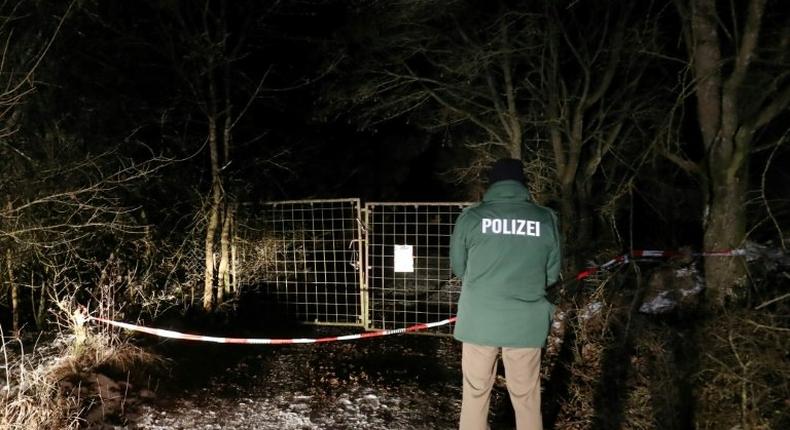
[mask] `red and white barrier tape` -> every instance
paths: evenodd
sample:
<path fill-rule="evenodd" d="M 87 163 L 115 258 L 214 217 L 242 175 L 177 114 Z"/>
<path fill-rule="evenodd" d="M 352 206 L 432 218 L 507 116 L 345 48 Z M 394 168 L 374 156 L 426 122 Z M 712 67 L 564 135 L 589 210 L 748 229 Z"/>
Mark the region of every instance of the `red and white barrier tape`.
<path fill-rule="evenodd" d="M 208 336 L 184 333 L 172 330 L 152 328 L 126 323 L 95 317 L 88 317 L 88 320 L 95 320 L 112 326 L 165 338 L 229 344 L 263 344 L 268 345 L 324 343 L 336 341 L 344 341 L 362 339 L 414 332 L 445 325 L 455 322 L 455 317 L 436 322 L 417 324 L 405 328 L 373 331 L 349 335 L 318 338 L 273 339 L 269 338 L 241 338 Z"/>
<path fill-rule="evenodd" d="M 605 263 L 598 266 L 590 267 L 579 272 L 575 279 L 578 281 L 582 280 L 600 271 L 606 271 L 618 266 L 624 264 L 628 261 L 628 254 L 623 254 Z"/>
<path fill-rule="evenodd" d="M 684 256 L 686 255 L 696 257 L 701 257 L 719 256 L 723 257 L 738 256 L 746 256 L 746 249 L 732 249 L 730 250 L 704 252 L 692 252 L 674 251 L 652 250 L 635 250 L 631 252 L 631 256 L 636 257 L 665 257 Z"/>
<path fill-rule="evenodd" d="M 695 257 L 722 257 L 745 256 L 747 252 L 743 249 L 734 249 L 730 250 L 703 252 L 690 252 L 655 250 L 634 250 L 629 254 L 623 254 L 605 263 L 598 266 L 590 267 L 578 273 L 575 280 L 582 280 L 602 270 L 608 270 L 628 262 L 630 258 L 657 258 L 683 256 L 687 255 Z"/>
<path fill-rule="evenodd" d="M 381 330 L 340 336 L 317 338 L 299 338 L 285 339 L 220 337 L 183 333 L 171 330 L 147 327 L 96 317 L 86 316 L 86 321 L 93 320 L 113 326 L 165 338 L 229 344 L 260 344 L 269 345 L 326 343 L 330 342 L 363 339 L 414 332 L 447 325 L 456 322 L 456 316 L 440 321 L 429 323 L 422 323 L 399 329 Z M 739 249 L 721 251 L 694 253 L 654 250 L 635 250 L 628 254 L 624 254 L 614 258 L 603 264 L 583 270 L 577 274 L 576 280 L 582 280 L 600 271 L 612 269 L 628 262 L 630 257 L 668 257 L 681 255 L 702 256 L 740 256 L 745 255 L 745 250 Z"/>

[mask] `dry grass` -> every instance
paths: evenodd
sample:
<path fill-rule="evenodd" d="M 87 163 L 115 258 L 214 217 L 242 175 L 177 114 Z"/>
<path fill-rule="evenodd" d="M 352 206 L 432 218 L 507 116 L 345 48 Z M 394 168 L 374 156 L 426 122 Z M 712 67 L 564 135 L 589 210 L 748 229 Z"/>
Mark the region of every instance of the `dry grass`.
<path fill-rule="evenodd" d="M 105 327 L 87 326 L 82 322 L 71 318 L 67 329 L 58 333 L 52 342 L 26 353 L 20 341 L 2 337 L 2 357 L 5 373 L 5 385 L 0 402 L 0 429 L 38 430 L 75 429 L 83 426 L 85 413 L 103 400 L 95 398 L 100 394 L 83 388 L 90 386 L 88 379 L 95 375 L 99 370 L 119 374 L 128 373 L 134 369 L 147 368 L 162 363 L 159 358 L 125 341 L 116 333 Z"/>
<path fill-rule="evenodd" d="M 65 353 L 63 345 L 57 346 L 46 352 L 33 352 L 25 355 L 20 341 L 2 337 L 2 350 L 5 375 L 5 384 L 2 397 L 0 397 L 0 408 L 3 412 L 0 418 L 0 429 L 75 429 L 79 427 L 80 408 L 78 399 L 71 399 L 60 396 L 57 379 L 52 377 L 51 369 L 64 361 Z"/>

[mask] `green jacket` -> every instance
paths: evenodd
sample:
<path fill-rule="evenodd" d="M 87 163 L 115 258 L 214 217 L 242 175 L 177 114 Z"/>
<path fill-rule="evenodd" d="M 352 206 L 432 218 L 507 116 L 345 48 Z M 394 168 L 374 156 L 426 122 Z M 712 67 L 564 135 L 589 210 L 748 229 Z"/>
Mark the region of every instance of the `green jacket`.
<path fill-rule="evenodd" d="M 452 271 L 463 280 L 454 335 L 460 341 L 482 345 L 502 347 L 541 347 L 545 345 L 554 307 L 545 297 L 545 288 L 558 280 L 561 262 L 560 241 L 556 217 L 552 211 L 533 203 L 526 187 L 517 181 L 505 180 L 492 184 L 479 204 L 465 210 L 457 219 L 451 239 L 450 256 Z"/>

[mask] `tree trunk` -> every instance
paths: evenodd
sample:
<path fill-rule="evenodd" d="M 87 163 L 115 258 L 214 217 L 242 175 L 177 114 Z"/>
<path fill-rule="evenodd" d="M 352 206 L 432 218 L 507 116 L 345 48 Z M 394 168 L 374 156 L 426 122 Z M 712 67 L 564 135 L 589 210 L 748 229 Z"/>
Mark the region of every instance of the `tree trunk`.
<path fill-rule="evenodd" d="M 704 237 L 704 245 L 705 251 L 724 251 L 737 248 L 741 245 L 745 237 L 745 219 L 746 215 L 743 209 L 745 199 L 746 183 L 740 176 L 728 178 L 714 179 L 711 187 L 707 221 Z M 715 308 L 723 307 L 726 298 L 735 295 L 735 287 L 744 283 L 745 279 L 745 268 L 742 257 L 719 257 L 714 256 L 705 258 L 705 272 L 709 305 Z"/>
<path fill-rule="evenodd" d="M 717 252 L 735 249 L 741 245 L 746 236 L 746 214 L 744 209 L 748 187 L 747 160 L 751 145 L 751 133 L 735 136 L 735 131 L 739 128 L 737 115 L 734 111 L 734 107 L 724 103 L 720 134 L 716 139 L 708 155 L 708 166 L 707 215 L 705 220 L 704 249 L 710 252 Z M 723 308 L 727 298 L 736 296 L 736 288 L 745 284 L 745 267 L 742 257 L 722 257 L 710 256 L 705 259 L 705 270 L 708 305 L 713 309 Z M 724 91 L 725 100 L 729 100 L 728 92 Z"/>
<path fill-rule="evenodd" d="M 522 148 L 520 136 L 519 135 L 518 141 L 512 140 L 514 141 L 509 142 L 508 148 L 509 156 L 514 159 L 522 160 Z"/>
<path fill-rule="evenodd" d="M 232 221 L 232 217 L 230 209 L 226 208 L 222 225 L 222 229 L 220 239 L 220 260 L 218 268 L 217 281 L 218 279 L 217 296 L 217 303 L 221 303 L 223 300 L 226 294 L 230 292 L 230 230 Z"/>
<path fill-rule="evenodd" d="M 224 201 L 222 213 L 222 229 L 220 237 L 220 256 L 217 293 L 218 296 L 217 303 L 222 303 L 226 294 L 230 293 L 230 235 L 233 219 L 233 212 L 227 198 L 223 198 Z M 230 162 L 232 120 L 231 122 L 232 108 L 230 100 L 230 67 L 226 61 L 223 65 L 224 111 L 224 121 L 222 138 L 223 152 L 223 162 L 226 163 Z M 222 6 L 224 11 L 225 4 L 223 1 Z M 226 22 L 223 18 L 223 27 Z"/>
<path fill-rule="evenodd" d="M 15 334 L 18 334 L 20 326 L 20 317 L 19 288 L 18 283 L 16 282 L 13 268 L 12 251 L 9 249 L 6 250 L 6 271 L 7 269 L 6 277 L 11 293 L 12 324 L 12 328 Z"/>
<path fill-rule="evenodd" d="M 563 251 L 565 263 L 568 266 L 563 268 L 564 272 L 569 274 L 575 272 L 579 266 L 579 260 L 581 257 L 578 253 L 578 242 L 574 238 L 576 231 L 575 223 L 577 220 L 577 215 L 575 206 L 573 184 L 562 184 L 561 188 L 560 205 L 560 229 L 563 239 L 563 244 L 565 248 Z"/>
<path fill-rule="evenodd" d="M 210 206 L 205 241 L 205 265 L 203 303 L 204 310 L 209 311 L 213 308 L 213 293 L 215 274 L 215 260 L 214 253 L 217 230 L 220 222 L 220 212 L 219 203 L 213 198 Z M 218 183 L 212 187 L 212 195 L 218 195 L 220 192 Z"/>
<path fill-rule="evenodd" d="M 577 247 L 585 251 L 590 247 L 593 236 L 594 222 L 593 211 L 590 204 L 590 197 L 589 182 L 578 185 L 576 192 L 576 226 L 574 234 L 574 240 L 578 243 Z M 587 181 L 593 180 L 588 177 Z M 581 254 L 580 258 L 585 258 Z M 598 236 L 598 240 L 602 239 Z"/>
<path fill-rule="evenodd" d="M 217 135 L 216 117 L 212 114 L 208 117 L 209 123 L 209 142 L 211 161 L 212 184 L 209 210 L 205 241 L 205 266 L 203 300 L 203 307 L 205 311 L 210 311 L 213 307 L 213 290 L 215 283 L 215 263 L 214 252 L 216 244 L 216 237 L 221 221 L 222 186 L 220 177 L 218 140 Z"/>
<path fill-rule="evenodd" d="M 41 286 L 38 306 L 34 313 L 34 316 L 37 328 L 42 331 L 44 330 L 46 322 L 47 290 L 46 278 L 41 282 Z M 35 305 L 35 297 L 31 293 L 31 299 Z M 35 291 L 32 288 L 31 291 Z"/>
<path fill-rule="evenodd" d="M 233 231 L 232 236 L 233 238 L 231 242 L 231 291 L 235 294 L 239 293 L 238 266 L 238 258 L 237 249 L 238 237 L 236 236 L 235 221 L 235 211 L 233 215 L 234 224 L 232 230 Z"/>
<path fill-rule="evenodd" d="M 751 0 L 736 54 L 733 69 L 727 77 L 723 76 L 722 67 L 721 39 L 718 34 L 718 20 L 717 4 L 715 0 L 692 0 L 692 9 L 693 56 L 694 74 L 698 82 L 696 90 L 698 120 L 706 155 L 707 212 L 704 239 L 705 251 L 719 251 L 732 249 L 740 246 L 745 237 L 745 215 L 744 208 L 748 186 L 748 162 L 754 126 L 740 117 L 739 107 L 741 86 L 746 79 L 749 66 L 755 55 L 766 0 Z M 745 267 L 741 257 L 706 257 L 705 269 L 709 307 L 718 308 L 723 306 L 726 298 L 734 295 L 736 286 L 744 281 Z"/>

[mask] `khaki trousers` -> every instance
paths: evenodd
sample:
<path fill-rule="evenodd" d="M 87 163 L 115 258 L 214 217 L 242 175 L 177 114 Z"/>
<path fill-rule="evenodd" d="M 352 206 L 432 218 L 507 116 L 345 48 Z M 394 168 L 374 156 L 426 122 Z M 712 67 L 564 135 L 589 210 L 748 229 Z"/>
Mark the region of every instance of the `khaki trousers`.
<path fill-rule="evenodd" d="M 463 343 L 462 357 L 463 393 L 460 421 L 460 430 L 488 430 L 487 418 L 488 418 L 491 391 L 496 377 L 497 356 L 500 348 Z M 517 430 L 543 430 L 540 407 L 541 400 L 539 372 L 540 368 L 540 348 L 501 348 L 508 391 L 515 413 Z"/>

